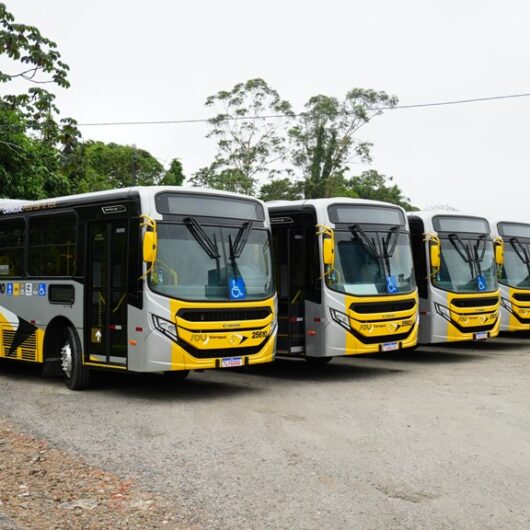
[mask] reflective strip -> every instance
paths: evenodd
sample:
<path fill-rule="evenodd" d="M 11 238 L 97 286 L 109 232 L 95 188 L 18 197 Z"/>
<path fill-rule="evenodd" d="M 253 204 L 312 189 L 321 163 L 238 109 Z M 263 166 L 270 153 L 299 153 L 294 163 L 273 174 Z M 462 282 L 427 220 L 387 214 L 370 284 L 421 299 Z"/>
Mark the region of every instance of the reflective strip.
<path fill-rule="evenodd" d="M 304 347 L 302 346 L 293 346 L 295 347 L 291 347 L 290 350 L 293 353 L 300 353 L 304 351 Z"/>
<path fill-rule="evenodd" d="M 127 358 L 110 356 L 109 359 L 111 363 L 121 364 L 125 365 L 127 361 L 126 359 Z"/>

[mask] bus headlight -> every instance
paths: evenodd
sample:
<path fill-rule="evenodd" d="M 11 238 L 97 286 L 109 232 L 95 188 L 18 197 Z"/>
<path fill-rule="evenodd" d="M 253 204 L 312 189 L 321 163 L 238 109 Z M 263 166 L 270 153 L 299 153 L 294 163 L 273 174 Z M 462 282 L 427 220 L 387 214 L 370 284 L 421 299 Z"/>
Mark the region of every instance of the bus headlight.
<path fill-rule="evenodd" d="M 448 321 L 451 321 L 451 317 L 450 310 L 446 307 L 440 304 L 436 303 L 435 304 L 435 309 L 438 314 Z"/>
<path fill-rule="evenodd" d="M 153 324 L 156 330 L 157 330 L 167 337 L 176 342 L 178 341 L 176 326 L 174 323 L 167 320 L 161 317 L 152 314 Z"/>
<path fill-rule="evenodd" d="M 500 298 L 501 304 L 507 311 L 514 313 L 513 312 L 513 310 L 511 301 L 503 297 Z"/>
<path fill-rule="evenodd" d="M 333 321 L 334 321 L 347 330 L 350 330 L 350 322 L 349 317 L 345 314 L 341 312 L 334 309 L 330 308 L 330 313 Z"/>

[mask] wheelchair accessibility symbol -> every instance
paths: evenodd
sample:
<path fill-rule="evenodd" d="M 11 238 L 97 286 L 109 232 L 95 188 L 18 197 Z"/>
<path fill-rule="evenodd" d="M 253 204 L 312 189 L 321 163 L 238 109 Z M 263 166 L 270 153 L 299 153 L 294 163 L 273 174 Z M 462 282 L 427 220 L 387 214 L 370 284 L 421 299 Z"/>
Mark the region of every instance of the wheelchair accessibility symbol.
<path fill-rule="evenodd" d="M 229 282 L 230 300 L 241 300 L 246 298 L 246 289 L 243 278 L 229 278 Z"/>
<path fill-rule="evenodd" d="M 486 290 L 486 280 L 484 276 L 480 275 L 476 277 L 476 282 L 478 290 L 478 291 L 482 291 Z"/>
<path fill-rule="evenodd" d="M 395 276 L 387 276 L 386 279 L 386 285 L 387 293 L 390 294 L 394 294 L 398 292 L 398 288 L 397 281 Z"/>

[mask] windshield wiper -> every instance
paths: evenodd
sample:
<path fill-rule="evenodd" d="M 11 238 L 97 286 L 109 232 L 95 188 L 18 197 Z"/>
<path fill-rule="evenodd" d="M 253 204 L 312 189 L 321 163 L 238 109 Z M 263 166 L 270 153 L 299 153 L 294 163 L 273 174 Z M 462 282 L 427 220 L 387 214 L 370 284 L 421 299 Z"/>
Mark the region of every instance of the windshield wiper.
<path fill-rule="evenodd" d="M 475 264 L 469 248 L 468 246 L 464 244 L 460 237 L 456 233 L 452 233 L 447 236 L 457 252 L 462 258 L 469 266 L 471 275 L 474 279 L 475 275 Z"/>
<path fill-rule="evenodd" d="M 390 228 L 388 232 L 387 236 L 384 240 L 384 247 L 385 253 L 388 258 L 392 257 L 396 247 L 398 239 L 399 233 L 399 226 L 395 226 Z M 391 243 L 391 247 L 389 248 L 390 243 Z"/>
<path fill-rule="evenodd" d="M 241 255 L 243 250 L 246 245 L 248 238 L 252 225 L 250 221 L 244 223 L 240 228 L 234 242 L 232 242 L 232 238 L 229 234 L 229 243 L 230 253 L 231 259 L 238 259 Z"/>
<path fill-rule="evenodd" d="M 210 258 L 218 261 L 221 257 L 219 253 L 216 240 L 212 241 L 201 226 L 198 221 L 191 217 L 188 217 L 183 220 L 186 226 L 192 235 L 207 254 Z"/>
<path fill-rule="evenodd" d="M 243 224 L 239 229 L 239 230 L 234 242 L 230 233 L 228 239 L 229 244 L 230 260 L 232 264 L 234 274 L 237 276 L 239 275 L 239 271 L 237 265 L 236 260 L 240 258 L 242 252 L 245 247 L 248 240 L 249 234 L 252 227 L 252 222 L 248 221 Z"/>
<path fill-rule="evenodd" d="M 362 228 L 358 224 L 354 224 L 349 227 L 350 232 L 356 237 L 357 237 L 365 249 L 372 258 L 377 260 L 380 259 L 380 254 L 376 246 L 373 241 L 369 239 L 369 238 Z"/>
<path fill-rule="evenodd" d="M 527 249 L 523 245 L 520 240 L 516 237 L 511 237 L 510 242 L 516 253 L 523 263 L 530 266 L 530 256 Z"/>
<path fill-rule="evenodd" d="M 215 234 L 213 241 L 211 240 L 198 221 L 191 217 L 184 218 L 184 223 L 194 238 L 199 244 L 210 258 L 214 260 L 216 264 L 217 278 L 218 284 L 221 280 L 220 255 Z"/>
<path fill-rule="evenodd" d="M 481 264 L 484 258 L 485 253 L 486 249 L 486 236 L 487 235 L 483 234 L 478 237 L 476 244 L 473 245 L 475 261 L 477 269 L 478 275 L 482 276 Z M 479 247 L 482 242 L 482 250 L 479 256 Z"/>

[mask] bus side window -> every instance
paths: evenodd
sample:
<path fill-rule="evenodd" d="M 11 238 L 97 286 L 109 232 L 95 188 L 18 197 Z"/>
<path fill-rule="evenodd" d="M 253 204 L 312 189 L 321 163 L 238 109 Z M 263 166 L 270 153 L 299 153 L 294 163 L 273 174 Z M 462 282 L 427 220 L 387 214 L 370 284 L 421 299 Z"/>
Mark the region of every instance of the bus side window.
<path fill-rule="evenodd" d="M 74 275 L 77 249 L 76 244 L 77 223 L 75 214 L 67 214 L 48 216 L 34 216 L 29 219 L 29 232 L 30 238 L 28 256 L 28 273 L 33 276 L 52 276 L 57 277 L 64 276 L 69 277 Z"/>
<path fill-rule="evenodd" d="M 6 277 L 18 277 L 24 275 L 24 255 L 25 233 L 25 223 L 24 219 L 0 220 L 0 278 Z"/>

